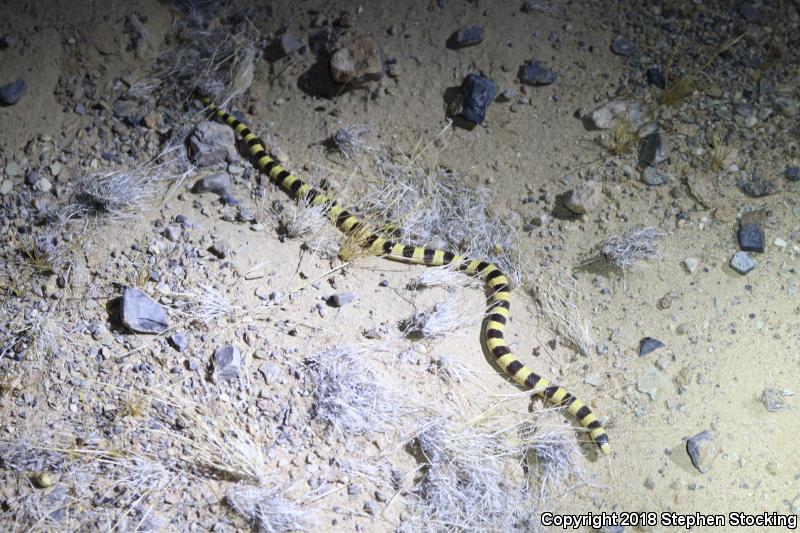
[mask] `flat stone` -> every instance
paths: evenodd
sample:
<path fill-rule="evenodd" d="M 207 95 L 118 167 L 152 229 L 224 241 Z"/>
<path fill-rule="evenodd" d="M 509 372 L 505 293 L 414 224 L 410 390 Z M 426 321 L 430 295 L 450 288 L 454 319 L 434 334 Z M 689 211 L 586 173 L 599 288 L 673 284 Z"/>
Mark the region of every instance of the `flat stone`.
<path fill-rule="evenodd" d="M 6 176 L 11 177 L 15 177 L 21 175 L 23 172 L 23 166 L 15 161 L 8 161 L 4 168 L 4 172 Z"/>
<path fill-rule="evenodd" d="M 774 100 L 775 105 L 778 109 L 781 114 L 787 117 L 793 117 L 797 116 L 800 110 L 800 106 L 797 100 L 783 97 L 779 97 Z"/>
<path fill-rule="evenodd" d="M 645 119 L 642 113 L 640 104 L 636 101 L 620 100 L 612 100 L 600 106 L 594 110 L 584 118 L 593 129 L 610 129 L 614 124 L 615 120 L 623 120 L 628 122 L 637 129 L 644 125 Z"/>
<path fill-rule="evenodd" d="M 338 308 L 348 304 L 355 300 L 355 294 L 349 291 L 347 292 L 334 294 L 327 299 L 327 303 L 329 306 Z"/>
<path fill-rule="evenodd" d="M 184 352 L 188 347 L 190 338 L 186 332 L 180 331 L 172 334 L 168 339 L 171 345 L 179 352 Z"/>
<path fill-rule="evenodd" d="M 598 206 L 602 195 L 602 183 L 590 180 L 577 184 L 568 194 L 565 200 L 565 206 L 572 212 L 576 214 L 585 214 Z"/>
<path fill-rule="evenodd" d="M 21 79 L 17 79 L 17 80 L 8 84 L 0 86 L 0 105 L 9 106 L 16 104 L 21 99 L 25 92 L 27 86 L 25 81 Z"/>
<path fill-rule="evenodd" d="M 737 234 L 740 249 L 743 251 L 750 252 L 763 253 L 765 246 L 765 236 L 764 231 L 759 224 L 745 223 L 740 225 Z"/>
<path fill-rule="evenodd" d="M 232 345 L 224 345 L 216 350 L 214 354 L 214 364 L 215 374 L 218 381 L 226 381 L 239 378 L 244 366 L 244 359 L 238 348 Z"/>
<path fill-rule="evenodd" d="M 787 166 L 784 171 L 784 175 L 786 179 L 792 182 L 796 182 L 800 181 L 800 167 L 794 166 Z"/>
<path fill-rule="evenodd" d="M 194 163 L 201 167 L 205 167 L 228 161 L 235 161 L 238 157 L 235 146 L 235 137 L 232 127 L 215 122 L 205 121 L 198 124 L 189 139 L 189 145 Z"/>
<path fill-rule="evenodd" d="M 779 248 L 786 248 L 788 245 L 787 241 L 779 237 L 776 237 L 773 242 L 774 246 L 775 246 Z"/>
<path fill-rule="evenodd" d="M 656 400 L 659 396 L 659 394 L 664 392 L 670 385 L 669 377 L 653 365 L 637 380 L 637 390 L 642 393 L 648 395 L 651 400 Z"/>
<path fill-rule="evenodd" d="M 378 80 L 383 76 L 384 70 L 383 54 L 375 38 L 367 36 L 354 40 L 333 54 L 330 60 L 330 70 L 333 80 L 338 83 L 362 83 L 373 80 Z"/>
<path fill-rule="evenodd" d="M 753 197 L 764 197 L 775 193 L 781 190 L 780 183 L 773 179 L 764 178 L 754 173 L 749 179 L 741 179 L 737 184 L 744 192 Z"/>
<path fill-rule="evenodd" d="M 519 77 L 522 81 L 537 86 L 548 85 L 554 83 L 557 78 L 556 73 L 544 63 L 536 59 L 530 59 L 520 68 Z"/>
<path fill-rule="evenodd" d="M 639 355 L 640 357 L 648 354 L 664 346 L 664 343 L 657 339 L 650 337 L 645 337 L 640 340 L 639 349 Z"/>
<path fill-rule="evenodd" d="M 121 319 L 123 324 L 132 331 L 139 333 L 163 333 L 168 327 L 168 322 L 166 314 L 162 307 L 149 296 L 137 288 L 131 287 L 127 287 L 123 293 L 121 311 Z"/>
<path fill-rule="evenodd" d="M 210 248 L 211 253 L 212 253 L 219 258 L 222 259 L 229 257 L 231 249 L 231 244 L 226 240 L 216 240 Z"/>
<path fill-rule="evenodd" d="M 735 254 L 730 261 L 731 268 L 742 275 L 746 274 L 750 271 L 755 267 L 755 261 L 744 251 L 740 251 Z"/>
<path fill-rule="evenodd" d="M 613 53 L 624 56 L 628 57 L 633 55 L 636 51 L 635 45 L 628 39 L 618 34 L 613 40 L 611 44 L 611 49 Z"/>
<path fill-rule="evenodd" d="M 162 235 L 172 242 L 176 242 L 180 240 L 182 235 L 182 227 L 177 224 L 170 224 L 163 230 Z"/>
<path fill-rule="evenodd" d="M 648 166 L 641 172 L 641 178 L 644 183 L 649 186 L 657 186 L 664 185 L 669 181 L 665 173 L 652 166 Z"/>
<path fill-rule="evenodd" d="M 699 259 L 692 257 L 688 257 L 683 262 L 686 269 L 689 273 L 694 273 L 699 265 Z"/>
<path fill-rule="evenodd" d="M 497 93 L 497 89 L 495 83 L 491 80 L 485 77 L 475 74 L 469 74 L 464 79 L 459 89 L 459 92 L 462 98 L 460 115 L 471 122 L 478 124 L 483 122 L 489 106 L 493 101 Z"/>
<path fill-rule="evenodd" d="M 655 166 L 659 164 L 667 159 L 667 143 L 668 139 L 666 135 L 660 132 L 656 132 L 646 136 L 642 141 L 639 154 L 639 160 L 642 165 Z"/>
<path fill-rule="evenodd" d="M 708 429 L 688 439 L 686 446 L 687 452 L 694 466 L 699 472 L 704 473 L 708 472 L 718 454 L 718 450 L 714 440 L 714 433 Z"/>
<path fill-rule="evenodd" d="M 648 84 L 656 87 L 659 89 L 664 90 L 666 87 L 666 82 L 665 77 L 661 69 L 657 67 L 648 68 L 645 74 L 646 80 Z"/>
<path fill-rule="evenodd" d="M 484 39 L 484 30 L 483 26 L 477 25 L 469 26 L 461 29 L 455 33 L 453 39 L 456 44 L 463 47 L 475 45 L 481 43 Z"/>
<path fill-rule="evenodd" d="M 276 383 L 279 379 L 281 375 L 281 368 L 277 365 L 273 363 L 264 363 L 259 366 L 259 371 L 262 375 L 266 383 L 269 385 Z"/>
<path fill-rule="evenodd" d="M 293 34 L 289 32 L 285 32 L 280 36 L 279 41 L 279 45 L 281 52 L 285 55 L 289 55 L 295 51 L 303 47 L 304 43 L 300 38 Z"/>
<path fill-rule="evenodd" d="M 211 192 L 220 196 L 230 195 L 231 178 L 227 173 L 220 172 L 206 176 L 195 182 L 192 191 L 196 193 L 205 192 Z"/>

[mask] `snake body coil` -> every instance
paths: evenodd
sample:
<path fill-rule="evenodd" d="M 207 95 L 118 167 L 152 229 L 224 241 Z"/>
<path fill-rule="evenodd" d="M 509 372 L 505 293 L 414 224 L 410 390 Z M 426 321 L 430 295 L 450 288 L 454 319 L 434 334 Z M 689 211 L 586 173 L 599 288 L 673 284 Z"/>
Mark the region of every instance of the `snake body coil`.
<path fill-rule="evenodd" d="M 497 365 L 518 384 L 529 389 L 557 406 L 565 408 L 588 432 L 591 439 L 604 454 L 609 454 L 611 449 L 606 431 L 601 423 L 586 404 L 566 390 L 534 372 L 519 361 L 509 348 L 504 339 L 504 330 L 509 319 L 510 303 L 510 286 L 508 278 L 494 265 L 485 261 L 470 259 L 442 250 L 405 245 L 391 241 L 365 227 L 359 219 L 323 193 L 287 171 L 267 153 L 264 142 L 234 116 L 220 109 L 207 98 L 201 97 L 211 116 L 225 122 L 246 142 L 255 164 L 274 182 L 294 198 L 315 206 L 322 206 L 330 220 L 345 234 L 352 234 L 357 231 L 365 232 L 364 245 L 370 253 L 414 264 L 433 266 L 455 264 L 457 269 L 471 275 L 479 276 L 486 284 L 488 291 L 488 314 L 484 331 L 486 348 L 494 357 Z"/>

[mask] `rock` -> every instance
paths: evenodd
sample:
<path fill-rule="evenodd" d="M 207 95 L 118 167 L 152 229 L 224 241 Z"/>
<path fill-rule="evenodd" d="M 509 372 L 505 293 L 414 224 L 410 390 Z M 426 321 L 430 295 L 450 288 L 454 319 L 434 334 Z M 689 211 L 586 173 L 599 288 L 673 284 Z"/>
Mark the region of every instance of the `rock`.
<path fill-rule="evenodd" d="M 657 67 L 652 67 L 647 70 L 645 74 L 646 80 L 648 84 L 656 87 L 659 89 L 664 90 L 666 87 L 666 82 L 665 77 L 661 69 Z"/>
<path fill-rule="evenodd" d="M 353 41 L 333 54 L 330 60 L 330 69 L 333 80 L 338 83 L 362 83 L 372 80 L 379 80 L 383 75 L 384 69 L 383 54 L 374 37 L 363 37 Z"/>
<path fill-rule="evenodd" d="M 693 257 L 689 257 L 684 260 L 684 265 L 686 269 L 689 273 L 694 273 L 699 265 L 699 260 Z"/>
<path fill-rule="evenodd" d="M 664 373 L 654 366 L 652 366 L 637 380 L 637 390 L 640 392 L 649 396 L 651 400 L 656 400 L 661 392 L 662 393 L 670 386 L 670 381 Z"/>
<path fill-rule="evenodd" d="M 484 120 L 488 108 L 494 99 L 497 93 L 497 89 L 495 84 L 492 80 L 476 74 L 469 74 L 463 80 L 459 90 L 462 99 L 460 115 L 467 120 L 476 124 L 481 124 Z"/>
<path fill-rule="evenodd" d="M 7 177 L 15 177 L 21 175 L 23 172 L 23 166 L 15 161 L 8 161 L 4 168 L 4 172 Z"/>
<path fill-rule="evenodd" d="M 171 345 L 179 352 L 184 352 L 188 348 L 189 342 L 189 336 L 186 332 L 180 331 L 172 334 L 168 339 Z"/>
<path fill-rule="evenodd" d="M 327 303 L 329 306 L 338 308 L 350 303 L 355 300 L 355 294 L 349 291 L 347 292 L 334 294 L 327 299 Z"/>
<path fill-rule="evenodd" d="M 228 161 L 232 161 L 238 158 L 235 146 L 235 136 L 233 131 L 229 126 L 205 120 L 197 125 L 189 140 L 189 145 L 193 160 L 199 167 L 205 167 Z"/>
<path fill-rule="evenodd" d="M 773 242 L 774 246 L 778 247 L 779 248 L 786 248 L 788 245 L 787 241 L 779 237 L 776 237 Z"/>
<path fill-rule="evenodd" d="M 25 91 L 27 86 L 25 81 L 21 79 L 17 79 L 15 82 L 0 86 L 0 105 L 9 106 L 16 104 L 22 97 Z"/>
<path fill-rule="evenodd" d="M 666 184 L 668 182 L 668 178 L 666 174 L 651 166 L 648 166 L 642 171 L 641 176 L 643 182 L 649 186 L 658 186 Z"/>
<path fill-rule="evenodd" d="M 214 242 L 210 248 L 211 253 L 212 253 L 219 258 L 222 259 L 229 257 L 231 249 L 230 243 L 226 240 L 218 240 Z"/>
<path fill-rule="evenodd" d="M 583 119 L 594 129 L 608 129 L 612 127 L 615 120 L 619 119 L 627 121 L 636 128 L 640 128 L 644 123 L 644 117 L 639 103 L 635 101 L 616 100 L 612 100 L 598 107 Z"/>
<path fill-rule="evenodd" d="M 687 452 L 695 468 L 702 473 L 708 472 L 718 454 L 717 446 L 714 442 L 714 433 L 708 429 L 688 439 L 686 445 Z"/>
<path fill-rule="evenodd" d="M 303 47 L 304 43 L 300 38 L 289 32 L 285 32 L 280 36 L 278 44 L 281 52 L 285 55 L 289 55 L 295 51 Z"/>
<path fill-rule="evenodd" d="M 6 195 L 10 193 L 13 189 L 13 181 L 10 179 L 4 179 L 0 185 L 0 195 Z"/>
<path fill-rule="evenodd" d="M 230 194 L 229 190 L 231 185 L 230 175 L 220 172 L 203 177 L 194 184 L 192 191 L 196 193 L 207 192 L 211 192 L 221 196 L 225 196 Z"/>
<path fill-rule="evenodd" d="M 3 34 L 0 38 L 0 50 L 10 49 L 16 47 L 16 39 L 13 35 L 9 34 Z"/>
<path fill-rule="evenodd" d="M 755 267 L 755 263 L 753 259 L 744 251 L 740 251 L 735 254 L 730 261 L 730 266 L 737 272 L 743 275 L 748 273 L 750 271 Z"/>
<path fill-rule="evenodd" d="M 554 83 L 557 77 L 554 71 L 539 60 L 534 59 L 530 59 L 520 68 L 519 77 L 522 81 L 537 86 L 548 85 Z"/>
<path fill-rule="evenodd" d="M 792 182 L 796 182 L 800 181 L 800 167 L 794 166 L 787 166 L 784 171 L 784 175 L 786 179 Z"/>
<path fill-rule="evenodd" d="M 224 345 L 216 350 L 214 354 L 214 365 L 215 375 L 218 381 L 227 381 L 233 379 L 239 378 L 240 374 L 244 367 L 244 359 L 238 348 L 232 345 Z"/>
<path fill-rule="evenodd" d="M 464 47 L 478 44 L 482 42 L 484 38 L 484 26 L 476 25 L 474 26 L 470 26 L 463 28 L 455 33 L 452 40 L 460 47 Z"/>
<path fill-rule="evenodd" d="M 163 333 L 168 327 L 168 322 L 166 314 L 161 306 L 138 288 L 129 287 L 123 292 L 121 311 L 121 321 L 129 330 L 139 333 Z"/>
<path fill-rule="evenodd" d="M 639 161 L 642 165 L 655 166 L 659 164 L 667 159 L 667 136 L 658 131 L 645 137 L 642 141 L 639 154 Z"/>
<path fill-rule="evenodd" d="M 645 337 L 640 340 L 639 349 L 639 355 L 640 357 L 648 354 L 664 346 L 664 343 L 659 340 L 655 338 L 649 337 Z"/>
<path fill-rule="evenodd" d="M 259 371 L 262 375 L 267 385 L 273 384 L 277 382 L 281 375 L 281 369 L 278 365 L 271 363 L 264 363 L 259 367 Z"/>
<path fill-rule="evenodd" d="M 39 192 L 46 193 L 50 192 L 52 189 L 52 183 L 48 179 L 41 177 L 43 178 L 39 179 L 33 187 L 33 189 Z"/>
<path fill-rule="evenodd" d="M 580 183 L 569 192 L 565 200 L 565 206 L 572 212 L 576 214 L 584 214 L 590 211 L 596 207 L 601 199 L 602 191 L 602 183 L 590 180 Z"/>
<path fill-rule="evenodd" d="M 624 56 L 628 57 L 633 55 L 636 51 L 634 44 L 628 39 L 618 34 L 613 40 L 611 44 L 611 49 L 613 53 Z"/>
<path fill-rule="evenodd" d="M 765 235 L 763 230 L 760 225 L 751 223 L 745 223 L 740 225 L 737 234 L 739 244 L 741 251 L 763 253 L 765 244 Z"/>
<path fill-rule="evenodd" d="M 753 174 L 749 180 L 740 179 L 737 184 L 744 192 L 753 197 L 764 197 L 778 192 L 781 188 L 780 183 L 773 179 L 765 178 L 762 177 L 757 174 Z"/>
<path fill-rule="evenodd" d="M 775 105 L 778 109 L 781 114 L 787 117 L 793 117 L 797 116 L 800 107 L 797 100 L 792 99 L 783 97 L 779 97 L 774 100 Z"/>
<path fill-rule="evenodd" d="M 180 240 L 182 233 L 182 226 L 175 224 L 170 224 L 163 230 L 162 235 L 172 242 L 176 242 Z"/>

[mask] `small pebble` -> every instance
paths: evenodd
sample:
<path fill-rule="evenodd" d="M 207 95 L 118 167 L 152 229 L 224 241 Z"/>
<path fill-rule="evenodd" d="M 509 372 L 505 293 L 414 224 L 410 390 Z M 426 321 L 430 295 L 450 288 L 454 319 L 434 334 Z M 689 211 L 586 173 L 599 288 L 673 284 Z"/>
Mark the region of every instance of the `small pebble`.
<path fill-rule="evenodd" d="M 778 237 L 774 240 L 773 244 L 777 247 L 782 248 L 786 248 L 787 246 L 787 242 L 783 239 Z"/>
<path fill-rule="evenodd" d="M 462 98 L 462 107 L 460 115 L 467 120 L 476 124 L 481 124 L 484 120 L 488 108 L 494 99 L 497 93 L 497 89 L 495 83 L 491 80 L 485 77 L 475 74 L 469 74 L 464 79 L 459 89 L 459 92 Z"/>
<path fill-rule="evenodd" d="M 668 180 L 667 176 L 656 168 L 651 166 L 647 166 L 641 174 L 642 180 L 646 185 L 651 186 L 658 186 L 666 184 Z"/>
<path fill-rule="evenodd" d="M 231 250 L 231 244 L 226 240 L 218 240 L 213 243 L 209 250 L 212 253 L 219 258 L 222 259 L 229 257 Z"/>
<path fill-rule="evenodd" d="M 244 365 L 244 360 L 238 348 L 232 345 L 226 345 L 217 349 L 214 354 L 214 366 L 216 377 L 221 381 L 227 381 L 239 377 Z"/>
<path fill-rule="evenodd" d="M 663 73 L 661 69 L 657 67 L 652 67 L 646 70 L 646 79 L 649 85 L 651 85 L 663 90 L 666 88 L 666 81 Z"/>
<path fill-rule="evenodd" d="M 25 92 L 27 86 L 25 81 L 21 79 L 17 79 L 15 82 L 0 86 L 0 105 L 9 106 L 16 104 L 22 97 Z"/>
<path fill-rule="evenodd" d="M 598 206 L 602 195 L 602 183 L 591 180 L 580 183 L 569 192 L 565 200 L 565 206 L 572 212 L 579 215 L 587 213 Z"/>
<path fill-rule="evenodd" d="M 639 355 L 640 357 L 648 354 L 664 346 L 664 343 L 657 339 L 650 337 L 645 337 L 640 340 L 639 349 Z"/>
<path fill-rule="evenodd" d="M 327 303 L 329 306 L 339 308 L 350 303 L 355 300 L 355 294 L 349 291 L 347 292 L 334 294 L 327 299 Z"/>
<path fill-rule="evenodd" d="M 618 36 L 613 39 L 611 44 L 611 48 L 614 53 L 618 55 L 627 56 L 632 56 L 636 51 L 634 44 L 628 39 L 622 36 Z"/>
<path fill-rule="evenodd" d="M 800 167 L 794 166 L 787 166 L 784 171 L 784 175 L 787 180 L 794 182 L 800 181 Z"/>
<path fill-rule="evenodd" d="M 522 81 L 537 86 L 553 84 L 556 81 L 557 77 L 554 71 L 539 60 L 534 59 L 530 59 L 520 68 L 519 77 Z"/>
<path fill-rule="evenodd" d="M 699 265 L 699 260 L 693 257 L 689 257 L 684 260 L 684 265 L 686 269 L 689 273 L 694 273 Z"/>
<path fill-rule="evenodd" d="M 716 444 L 714 442 L 714 434 L 711 430 L 706 430 L 688 439 L 686 446 L 687 452 L 695 468 L 702 473 L 708 472 L 712 464 L 718 453 Z"/>
<path fill-rule="evenodd" d="M 750 252 L 763 253 L 765 245 L 765 237 L 764 232 L 760 225 L 752 223 L 742 223 L 738 231 L 737 235 L 739 246 L 742 251 Z"/>
<path fill-rule="evenodd" d="M 461 29 L 453 35 L 453 41 L 460 47 L 472 46 L 481 43 L 484 38 L 484 26 L 476 25 L 474 26 L 469 26 Z"/>
<path fill-rule="evenodd" d="M 169 341 L 172 346 L 179 352 L 185 351 L 189 344 L 189 336 L 186 332 L 180 331 L 174 333 L 169 337 Z"/>
<path fill-rule="evenodd" d="M 755 267 L 755 261 L 744 251 L 740 251 L 735 254 L 730 261 L 731 268 L 742 275 L 746 274 L 750 271 Z"/>

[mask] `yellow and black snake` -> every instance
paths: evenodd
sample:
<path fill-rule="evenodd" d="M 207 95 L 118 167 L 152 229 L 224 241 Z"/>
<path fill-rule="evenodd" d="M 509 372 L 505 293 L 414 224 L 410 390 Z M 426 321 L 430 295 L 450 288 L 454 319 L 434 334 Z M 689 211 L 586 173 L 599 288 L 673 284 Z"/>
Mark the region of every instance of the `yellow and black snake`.
<path fill-rule="evenodd" d="M 494 265 L 485 261 L 466 258 L 447 251 L 400 244 L 388 239 L 364 226 L 361 220 L 320 191 L 306 183 L 286 170 L 267 153 L 264 142 L 237 118 L 219 108 L 206 97 L 198 96 L 213 118 L 217 118 L 233 128 L 249 147 L 249 152 L 258 168 L 267 174 L 272 182 L 278 185 L 294 198 L 315 206 L 323 206 L 329 218 L 340 230 L 349 235 L 358 232 L 363 236 L 364 248 L 374 255 L 383 255 L 391 259 L 428 266 L 455 265 L 457 269 L 471 275 L 479 276 L 488 286 L 488 312 L 484 332 L 486 348 L 494 357 L 497 365 L 518 384 L 529 389 L 558 407 L 563 407 L 580 422 L 599 449 L 605 454 L 609 454 L 611 449 L 606 431 L 601 423 L 586 404 L 561 387 L 534 372 L 521 363 L 508 347 L 504 339 L 504 330 L 509 319 L 510 303 L 510 286 L 508 278 Z"/>

